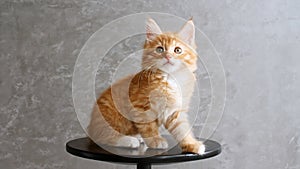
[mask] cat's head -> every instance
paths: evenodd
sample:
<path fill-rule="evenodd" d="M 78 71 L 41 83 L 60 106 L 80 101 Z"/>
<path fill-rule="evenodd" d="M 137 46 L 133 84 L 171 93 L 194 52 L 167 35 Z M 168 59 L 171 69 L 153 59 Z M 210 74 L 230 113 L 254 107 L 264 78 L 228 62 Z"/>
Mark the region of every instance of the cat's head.
<path fill-rule="evenodd" d="M 153 19 L 147 19 L 146 31 L 147 37 L 144 46 L 144 50 L 143 59 L 142 63 L 143 69 L 159 69 L 166 72 L 172 72 L 177 71 L 184 68 L 187 68 L 193 72 L 197 69 L 197 57 L 195 41 L 195 27 L 192 20 L 187 21 L 186 23 L 179 32 L 162 32 L 159 27 Z"/>

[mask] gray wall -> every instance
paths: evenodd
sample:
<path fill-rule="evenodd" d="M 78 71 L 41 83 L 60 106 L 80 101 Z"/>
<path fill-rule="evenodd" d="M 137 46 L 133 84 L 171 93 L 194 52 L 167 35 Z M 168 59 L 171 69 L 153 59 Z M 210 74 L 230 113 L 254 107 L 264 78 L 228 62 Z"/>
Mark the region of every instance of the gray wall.
<path fill-rule="evenodd" d="M 153 11 L 170 13 L 185 18 L 194 17 L 196 26 L 202 29 L 212 41 L 219 53 L 225 68 L 227 80 L 227 99 L 224 115 L 215 133 L 212 138 L 219 141 L 223 146 L 223 151 L 221 155 L 212 159 L 196 162 L 166 166 L 158 166 L 154 168 L 176 168 L 235 169 L 239 168 L 252 169 L 293 169 L 300 168 L 300 66 L 300 1 L 294 0 L 287 1 L 279 0 L 268 1 L 254 0 L 237 1 L 231 0 L 222 1 L 218 0 L 168 1 L 135 2 L 127 0 L 119 1 L 70 0 L 60 1 L 55 0 L 37 1 L 31 0 L 15 1 L 3 0 L 0 3 L 0 41 L 1 45 L 0 70 L 0 168 L 7 169 L 46 168 L 87 168 L 91 169 L 108 168 L 130 168 L 134 166 L 115 165 L 72 157 L 64 151 L 64 145 L 67 140 L 85 135 L 76 117 L 72 103 L 71 87 L 73 67 L 80 50 L 87 39 L 103 25 L 117 18 L 131 13 Z"/>

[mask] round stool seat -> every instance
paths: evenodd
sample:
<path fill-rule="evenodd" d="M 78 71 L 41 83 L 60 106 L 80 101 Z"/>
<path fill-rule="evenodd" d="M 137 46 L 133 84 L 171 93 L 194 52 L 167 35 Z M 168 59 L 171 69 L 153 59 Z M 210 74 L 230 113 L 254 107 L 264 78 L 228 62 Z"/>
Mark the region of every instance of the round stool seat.
<path fill-rule="evenodd" d="M 119 163 L 136 164 L 138 169 L 150 169 L 152 164 L 162 164 L 183 162 L 190 161 L 199 160 L 209 158 L 217 155 L 221 153 L 221 145 L 215 141 L 209 140 L 205 140 L 204 142 L 206 149 L 205 153 L 201 155 L 192 153 L 182 153 L 181 148 L 177 145 L 173 147 L 168 151 L 153 149 L 144 149 L 142 145 L 137 149 L 122 148 L 105 146 L 104 149 L 100 147 L 89 139 L 90 138 L 85 137 L 69 141 L 66 145 L 66 151 L 73 155 L 84 158 L 102 161 Z M 173 140 L 169 137 L 165 137 L 169 141 Z"/>

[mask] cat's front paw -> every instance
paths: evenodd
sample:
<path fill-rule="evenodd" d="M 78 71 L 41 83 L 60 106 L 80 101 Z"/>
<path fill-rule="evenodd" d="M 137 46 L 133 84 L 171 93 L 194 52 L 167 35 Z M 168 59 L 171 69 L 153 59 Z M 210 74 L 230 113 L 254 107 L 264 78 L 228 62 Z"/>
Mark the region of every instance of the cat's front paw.
<path fill-rule="evenodd" d="M 144 139 L 146 143 L 149 148 L 158 149 L 167 149 L 168 147 L 168 143 L 165 138 L 161 137 L 151 137 L 153 138 L 148 138 Z"/>
<path fill-rule="evenodd" d="M 205 144 L 204 146 L 203 142 L 199 141 L 195 141 L 197 142 L 187 143 L 186 142 L 181 144 L 181 147 L 183 152 L 187 152 L 196 153 L 202 155 L 205 153 Z"/>
<path fill-rule="evenodd" d="M 198 154 L 203 155 L 205 153 L 205 149 L 206 149 L 204 144 L 201 142 L 201 146 L 200 144 L 198 151 Z"/>
<path fill-rule="evenodd" d="M 116 144 L 115 146 L 119 147 L 134 148 L 138 148 L 140 145 L 140 143 L 138 139 L 134 137 L 130 136 L 124 136 L 120 138 L 119 139 Z"/>

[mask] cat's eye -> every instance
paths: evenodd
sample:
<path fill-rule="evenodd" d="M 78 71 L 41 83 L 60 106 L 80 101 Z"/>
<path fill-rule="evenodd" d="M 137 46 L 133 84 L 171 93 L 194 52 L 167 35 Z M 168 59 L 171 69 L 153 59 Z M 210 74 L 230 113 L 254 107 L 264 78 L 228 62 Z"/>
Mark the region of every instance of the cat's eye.
<path fill-rule="evenodd" d="M 179 47 L 175 47 L 174 52 L 177 54 L 181 54 L 182 53 L 182 49 Z"/>
<path fill-rule="evenodd" d="M 156 52 L 159 53 L 163 53 L 164 52 L 164 48 L 160 46 L 156 48 Z"/>

